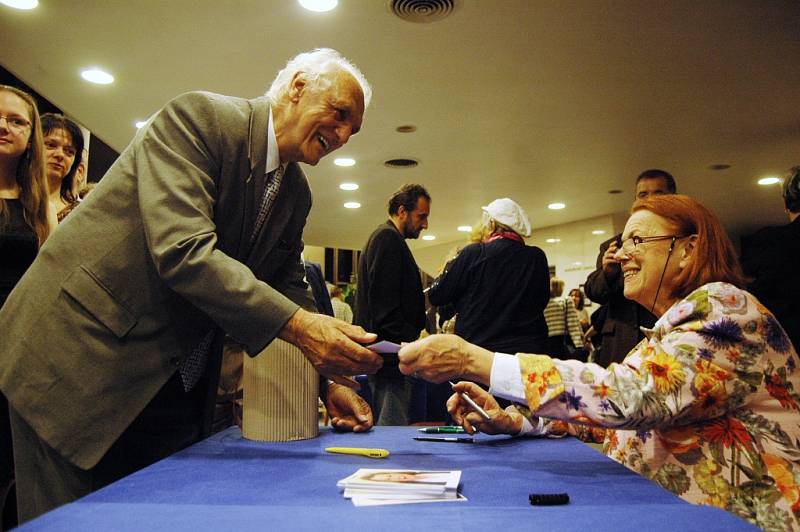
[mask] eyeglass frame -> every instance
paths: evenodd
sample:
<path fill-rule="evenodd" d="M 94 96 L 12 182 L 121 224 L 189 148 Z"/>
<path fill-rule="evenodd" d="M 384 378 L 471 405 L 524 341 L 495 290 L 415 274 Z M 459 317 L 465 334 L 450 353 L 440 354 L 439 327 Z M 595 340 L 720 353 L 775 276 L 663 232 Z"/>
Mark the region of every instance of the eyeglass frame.
<path fill-rule="evenodd" d="M 674 239 L 671 245 L 671 249 L 677 240 L 688 236 L 690 235 L 663 235 L 644 237 L 637 235 L 635 235 L 620 241 L 619 250 L 629 256 L 633 254 L 625 249 L 627 241 L 631 241 L 633 245 L 633 251 L 634 253 L 638 252 L 638 245 L 644 243 L 655 241 L 667 240 L 668 239 Z"/>
<path fill-rule="evenodd" d="M 32 127 L 32 123 L 28 120 L 22 117 L 13 115 L 0 115 L 0 120 L 5 120 L 7 129 L 15 131 L 17 133 L 22 133 L 27 129 Z M 21 125 L 13 122 L 10 120 L 17 121 L 21 121 L 24 123 Z"/>

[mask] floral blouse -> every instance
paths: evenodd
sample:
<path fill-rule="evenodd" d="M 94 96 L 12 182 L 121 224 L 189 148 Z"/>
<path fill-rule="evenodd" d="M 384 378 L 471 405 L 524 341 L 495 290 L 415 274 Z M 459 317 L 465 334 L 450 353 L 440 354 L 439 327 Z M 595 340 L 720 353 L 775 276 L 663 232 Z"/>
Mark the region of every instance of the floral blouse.
<path fill-rule="evenodd" d="M 701 287 L 671 307 L 620 364 L 612 364 L 606 369 L 591 363 L 555 360 L 543 355 L 518 354 L 527 402 L 534 415 L 591 426 L 614 428 L 605 434 L 604 453 L 690 502 L 721 507 L 768 530 L 800 529 L 800 374 L 797 370 L 798 356 L 776 318 L 752 295 L 726 283 L 712 283 Z"/>
<path fill-rule="evenodd" d="M 77 207 L 81 200 L 78 200 L 73 202 L 69 203 L 62 209 L 57 213 L 57 220 L 59 224 Z"/>

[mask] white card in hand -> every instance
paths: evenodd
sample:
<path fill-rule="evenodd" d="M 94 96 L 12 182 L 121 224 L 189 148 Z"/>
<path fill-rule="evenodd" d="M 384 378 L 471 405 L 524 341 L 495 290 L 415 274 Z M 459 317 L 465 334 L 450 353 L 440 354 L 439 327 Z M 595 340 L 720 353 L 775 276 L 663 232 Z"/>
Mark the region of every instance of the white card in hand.
<path fill-rule="evenodd" d="M 397 353 L 401 346 L 393 342 L 387 341 L 381 341 L 376 343 L 366 346 L 368 350 L 369 349 L 377 353 L 382 354 L 388 354 Z"/>

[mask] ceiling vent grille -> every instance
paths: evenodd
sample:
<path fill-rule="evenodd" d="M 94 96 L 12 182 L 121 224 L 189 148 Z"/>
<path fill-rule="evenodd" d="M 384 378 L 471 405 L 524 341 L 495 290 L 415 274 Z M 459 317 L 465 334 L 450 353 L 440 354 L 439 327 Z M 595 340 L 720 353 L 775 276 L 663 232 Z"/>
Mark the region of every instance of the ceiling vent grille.
<path fill-rule="evenodd" d="M 408 158 L 397 158 L 395 159 L 386 160 L 384 163 L 385 166 L 393 168 L 410 168 L 418 166 L 418 161 Z"/>
<path fill-rule="evenodd" d="M 392 13 L 403 20 L 414 23 L 426 23 L 438 21 L 447 17 L 457 9 L 462 0 L 388 0 L 388 6 Z"/>

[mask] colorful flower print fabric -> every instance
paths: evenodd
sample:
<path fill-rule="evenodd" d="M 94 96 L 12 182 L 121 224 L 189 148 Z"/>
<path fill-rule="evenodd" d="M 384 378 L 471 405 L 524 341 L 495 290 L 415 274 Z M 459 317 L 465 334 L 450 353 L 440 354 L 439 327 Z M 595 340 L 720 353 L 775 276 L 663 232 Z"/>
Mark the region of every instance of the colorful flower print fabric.
<path fill-rule="evenodd" d="M 800 376 L 797 370 L 798 356 L 778 322 L 752 295 L 729 284 L 711 282 L 673 305 L 658 321 L 642 342 L 619 364 L 612 364 L 606 369 L 594 364 L 556 360 L 540 355 L 518 354 L 527 400 L 534 415 L 590 426 L 617 429 L 607 431 L 603 450 L 609 456 L 691 502 L 716 506 L 727 510 L 767 530 L 800 530 Z"/>

